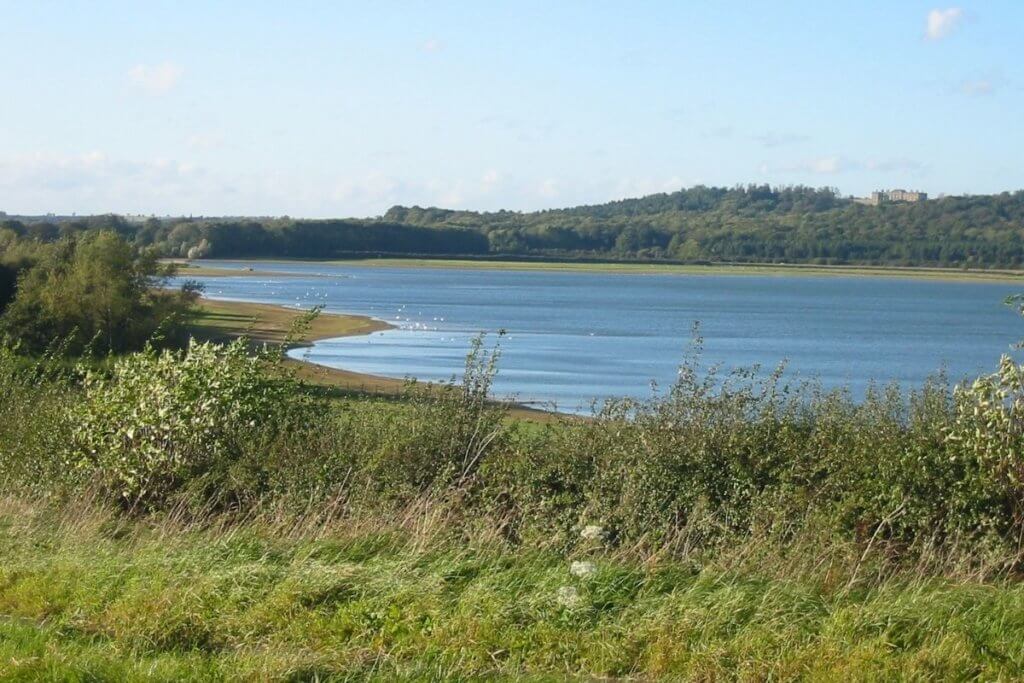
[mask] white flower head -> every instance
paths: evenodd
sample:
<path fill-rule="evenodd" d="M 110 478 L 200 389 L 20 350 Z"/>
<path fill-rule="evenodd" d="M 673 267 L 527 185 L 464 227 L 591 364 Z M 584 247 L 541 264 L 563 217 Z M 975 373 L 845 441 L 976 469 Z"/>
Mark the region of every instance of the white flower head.
<path fill-rule="evenodd" d="M 580 535 L 583 540 L 603 540 L 606 531 L 600 525 L 586 525 Z"/>
<path fill-rule="evenodd" d="M 559 605 L 568 608 L 573 608 L 579 605 L 581 601 L 581 597 L 577 589 L 573 586 L 563 586 L 558 589 L 556 598 Z"/>
<path fill-rule="evenodd" d="M 574 576 L 582 578 L 592 576 L 596 571 L 596 567 L 594 563 L 589 561 L 572 561 L 570 568 L 570 573 Z"/>

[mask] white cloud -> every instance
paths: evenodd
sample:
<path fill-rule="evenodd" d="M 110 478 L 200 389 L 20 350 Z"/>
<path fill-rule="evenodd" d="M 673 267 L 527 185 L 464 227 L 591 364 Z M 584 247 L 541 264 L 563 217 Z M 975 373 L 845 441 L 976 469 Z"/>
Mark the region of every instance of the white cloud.
<path fill-rule="evenodd" d="M 783 166 L 772 166 L 764 163 L 759 167 L 759 171 L 764 174 L 771 173 L 810 173 L 824 175 L 833 175 L 850 171 L 859 168 L 861 164 L 837 155 L 830 155 L 805 160 Z"/>
<path fill-rule="evenodd" d="M 560 194 L 559 190 L 558 183 L 555 179 L 549 178 L 541 182 L 537 189 L 537 194 L 546 199 L 552 199 L 556 197 Z"/>
<path fill-rule="evenodd" d="M 867 170 L 885 173 L 899 172 L 900 173 L 918 173 L 924 170 L 924 165 L 920 162 L 915 160 L 904 158 L 897 158 L 893 159 L 877 159 L 868 161 L 863 165 Z"/>
<path fill-rule="evenodd" d="M 994 92 L 995 87 L 991 80 L 984 79 L 968 80 L 961 83 L 960 90 L 963 94 L 973 96 L 981 96 L 990 95 Z"/>
<path fill-rule="evenodd" d="M 102 152 L 92 151 L 77 155 L 55 155 L 39 153 L 14 157 L 0 160 L 0 184 L 5 186 L 21 183 L 39 183 L 44 186 L 93 185 L 143 178 L 159 178 L 166 179 L 179 178 L 198 171 L 192 164 L 164 159 L 140 162 L 112 159 Z"/>
<path fill-rule="evenodd" d="M 847 169 L 849 165 L 837 156 L 828 156 L 812 160 L 807 163 L 807 169 L 819 174 L 833 174 L 841 172 Z"/>
<path fill-rule="evenodd" d="M 810 140 L 809 136 L 801 134 L 767 132 L 762 134 L 753 136 L 753 140 L 757 142 L 762 146 L 766 148 L 774 148 L 798 144 Z"/>
<path fill-rule="evenodd" d="M 115 158 L 98 151 L 76 154 L 35 153 L 0 158 L 0 208 L 11 213 L 42 214 L 49 212 L 68 214 L 134 213 L 164 215 L 314 215 L 343 215 L 321 203 L 329 194 L 322 185 L 310 188 L 292 176 L 254 171 L 229 174 L 217 173 L 188 161 L 166 158 L 136 159 Z"/>
<path fill-rule="evenodd" d="M 852 159 L 837 155 L 831 155 L 811 159 L 792 164 L 780 166 L 774 166 L 767 164 L 762 164 L 759 168 L 760 174 L 767 175 L 780 173 L 785 174 L 797 173 L 802 174 L 833 175 L 857 172 L 919 174 L 926 170 L 924 165 L 918 161 L 906 158 L 858 159 Z"/>
<path fill-rule="evenodd" d="M 736 131 L 732 125 L 724 125 L 705 131 L 701 134 L 703 138 L 725 139 L 729 139 L 733 137 Z"/>
<path fill-rule="evenodd" d="M 421 50 L 428 53 L 434 53 L 439 52 L 445 48 L 443 42 L 435 38 L 430 38 L 421 44 Z"/>
<path fill-rule="evenodd" d="M 958 7 L 951 7 L 943 9 L 933 9 L 928 13 L 926 21 L 926 35 L 929 40 L 940 40 L 946 37 L 962 22 L 964 14 L 962 9 Z"/>
<path fill-rule="evenodd" d="M 151 94 L 157 95 L 166 93 L 175 87 L 180 81 L 184 73 L 183 69 L 179 66 L 170 62 L 165 62 L 157 65 L 138 64 L 131 69 L 128 74 L 130 80 L 133 85 Z"/>
<path fill-rule="evenodd" d="M 223 136 L 218 133 L 196 133 L 188 137 L 186 141 L 187 146 L 193 149 L 202 151 L 207 150 L 217 149 L 223 146 L 224 142 Z"/>
<path fill-rule="evenodd" d="M 494 169 L 489 169 L 481 176 L 481 184 L 485 189 L 489 189 L 495 186 L 501 179 L 501 177 L 498 171 Z"/>

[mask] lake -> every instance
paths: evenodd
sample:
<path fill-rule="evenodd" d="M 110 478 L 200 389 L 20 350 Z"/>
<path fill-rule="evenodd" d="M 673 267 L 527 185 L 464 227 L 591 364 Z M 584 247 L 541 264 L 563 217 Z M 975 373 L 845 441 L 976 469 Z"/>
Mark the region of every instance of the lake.
<path fill-rule="evenodd" d="M 704 341 L 703 362 L 733 368 L 759 365 L 768 370 L 786 360 L 788 377 L 818 380 L 828 388 L 845 386 L 861 397 L 871 381 L 915 387 L 943 368 L 953 380 L 993 371 L 998 360 L 1024 333 L 1024 323 L 1002 300 L 1022 289 L 1013 283 L 849 276 L 644 274 L 330 265 L 295 262 L 260 263 L 258 269 L 292 274 L 281 276 L 200 277 L 210 298 L 307 307 L 321 303 L 328 312 L 367 314 L 397 327 L 367 336 L 319 341 L 312 348 L 291 350 L 290 355 L 323 365 L 390 377 L 445 381 L 461 371 L 472 337 L 505 329 L 495 395 L 570 411 L 587 410 L 593 399 L 650 396 L 652 380 L 664 388 L 673 382 L 697 322 Z M 251 263 L 215 261 L 208 266 L 243 269 Z"/>

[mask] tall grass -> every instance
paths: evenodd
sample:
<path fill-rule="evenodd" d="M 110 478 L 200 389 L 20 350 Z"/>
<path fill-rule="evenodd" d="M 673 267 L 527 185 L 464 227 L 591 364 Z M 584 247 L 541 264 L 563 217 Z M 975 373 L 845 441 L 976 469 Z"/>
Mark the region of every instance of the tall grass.
<path fill-rule="evenodd" d="M 243 342 L 230 345 L 195 344 L 186 352 L 149 350 L 117 360 L 106 370 L 69 377 L 22 365 L 12 353 L 0 354 L 2 461 L 8 489 L 74 497 L 87 489 L 99 491 L 105 501 L 138 512 L 185 508 L 246 513 L 264 506 L 337 515 L 390 513 L 424 497 L 456 506 L 466 518 L 498 526 L 509 543 L 570 543 L 586 525 L 600 525 L 613 545 L 675 554 L 708 553 L 749 538 L 770 538 L 782 544 L 808 529 L 824 530 L 837 539 L 871 544 L 898 561 L 940 551 L 963 553 L 990 567 L 1016 570 L 1024 531 L 1024 489 L 1022 483 L 1024 372 L 1007 358 L 995 374 L 953 391 L 941 378 L 906 396 L 894 388 L 873 389 L 858 403 L 843 391 L 826 392 L 812 384 L 786 385 L 780 371 L 720 373 L 700 366 L 698 353 L 683 365 L 675 385 L 646 401 L 611 401 L 591 419 L 565 419 L 542 425 L 511 422 L 504 407 L 487 400 L 498 353 L 474 345 L 461 381 L 432 388 L 409 382 L 403 401 L 393 404 L 370 400 L 325 401 L 310 394 L 291 378 L 275 372 L 276 354 L 250 357 Z"/>
<path fill-rule="evenodd" d="M 1024 632 L 1020 570 L 1023 372 L 1009 360 L 970 386 L 951 388 L 940 378 L 910 395 L 891 388 L 874 388 L 863 401 L 809 384 L 787 385 L 781 372 L 718 373 L 689 358 L 672 388 L 645 401 L 612 401 L 590 419 L 566 418 L 543 424 L 509 420 L 506 408 L 487 399 L 498 356 L 480 343 L 471 350 L 462 380 L 434 387 L 409 382 L 402 401 L 323 399 L 280 371 L 275 353 L 249 357 L 245 345 L 196 345 L 184 353 L 148 350 L 90 371 L 58 372 L 0 350 L 0 633 L 0 676 L 278 678 L 575 675 L 779 678 L 1012 677 L 1024 672 L 1017 644 Z"/>
<path fill-rule="evenodd" d="M 1019 643 L 1024 634 L 1024 587 L 1005 581 L 982 583 L 905 572 L 853 588 L 848 583 L 857 553 L 837 554 L 836 544 L 802 548 L 823 565 L 792 576 L 790 560 L 762 563 L 738 546 L 718 553 L 716 562 L 686 563 L 582 538 L 572 549 L 509 544 L 491 528 L 469 532 L 461 512 L 434 502 L 412 504 L 392 517 L 362 516 L 330 521 L 267 511 L 242 523 L 231 517 L 149 516 L 132 520 L 87 501 L 60 512 L 16 501 L 0 503 L 0 615 L 0 676 L 4 678 L 214 680 L 434 679 L 489 677 L 586 677 L 875 680 L 897 678 L 1015 678 L 1024 670 Z M 572 561 L 589 563 L 590 572 L 572 574 Z"/>

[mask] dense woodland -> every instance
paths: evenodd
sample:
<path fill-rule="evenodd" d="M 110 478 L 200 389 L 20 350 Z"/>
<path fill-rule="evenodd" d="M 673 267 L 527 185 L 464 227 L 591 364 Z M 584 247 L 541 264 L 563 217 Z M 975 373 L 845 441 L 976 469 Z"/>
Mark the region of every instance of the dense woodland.
<path fill-rule="evenodd" d="M 395 206 L 380 218 L 333 220 L 175 218 L 130 222 L 116 216 L 58 219 L 7 219 L 0 226 L 40 242 L 98 228 L 111 229 L 140 248 L 150 247 L 159 256 L 338 258 L 368 254 L 630 260 L 698 262 L 765 262 L 1015 268 L 1024 265 L 1024 191 L 992 195 L 942 198 L 921 203 L 891 203 L 875 207 L 857 204 L 830 188 L 787 187 L 773 188 L 766 185 L 729 188 L 699 187 L 596 205 L 528 213 L 505 211 L 489 213 Z"/>

